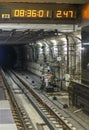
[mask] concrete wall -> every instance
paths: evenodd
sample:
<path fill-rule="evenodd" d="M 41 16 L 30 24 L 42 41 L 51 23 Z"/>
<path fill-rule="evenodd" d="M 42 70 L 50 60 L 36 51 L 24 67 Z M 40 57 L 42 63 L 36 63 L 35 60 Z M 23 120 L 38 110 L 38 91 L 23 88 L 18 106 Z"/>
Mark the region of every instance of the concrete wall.
<path fill-rule="evenodd" d="M 38 52 L 39 54 L 38 59 L 35 61 L 34 62 L 32 58 L 31 58 L 33 54 L 31 54 L 31 47 L 26 50 L 28 50 L 27 53 L 28 53 L 30 57 L 28 58 L 27 67 L 28 70 L 37 75 L 40 76 L 42 75 L 42 71 L 44 71 L 46 63 L 48 63 L 50 67 L 53 67 L 54 71 L 54 78 L 56 85 L 63 87 L 63 89 L 67 89 L 69 82 L 68 84 L 68 80 L 73 79 L 79 79 L 80 81 L 81 74 L 80 76 L 81 68 L 81 46 L 80 41 L 76 40 L 76 38 L 72 35 L 69 34 L 68 39 L 69 37 L 69 44 L 67 43 L 66 36 L 64 35 L 62 35 L 55 37 L 50 38 L 43 40 L 40 41 L 40 45 L 39 43 L 38 45 L 39 41 L 36 45 L 38 46 L 33 46 L 40 48 Z M 47 61 L 45 62 L 44 60 L 45 56 Z M 79 33 L 75 35 L 79 35 L 81 33 Z M 57 57 L 58 58 L 59 56 L 59 61 L 58 61 Z M 51 50 L 52 52 L 49 51 Z M 32 61 L 30 60 L 32 59 Z M 43 70 L 42 68 L 43 66 Z M 44 75 L 44 72 L 43 73 Z"/>
<path fill-rule="evenodd" d="M 30 62 L 26 65 L 28 66 L 27 69 L 31 72 L 39 76 L 41 76 L 41 74 L 42 74 L 40 70 L 41 70 L 40 66 L 41 65 L 33 62 Z"/>

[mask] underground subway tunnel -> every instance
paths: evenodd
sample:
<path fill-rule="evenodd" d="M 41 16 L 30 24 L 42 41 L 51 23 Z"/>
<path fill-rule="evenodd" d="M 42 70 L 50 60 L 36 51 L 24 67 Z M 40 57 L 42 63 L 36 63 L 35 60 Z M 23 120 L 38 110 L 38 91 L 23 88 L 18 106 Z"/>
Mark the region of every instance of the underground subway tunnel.
<path fill-rule="evenodd" d="M 43 29 L 37 30 L 32 30 L 26 29 L 28 30 L 19 31 L 15 29 L 13 29 L 9 31 L 5 30 L 0 30 L 0 66 L 5 69 L 11 69 L 9 68 L 16 69 L 26 69 L 27 66 L 26 66 L 29 61 L 36 62 L 38 58 L 38 47 L 36 46 L 39 46 L 35 44 L 36 42 L 37 41 L 41 39 L 41 40 L 46 38 L 55 36 L 56 34 L 56 30 L 52 31 L 44 31 Z"/>
<path fill-rule="evenodd" d="M 24 59 L 24 55 L 25 53 L 24 52 L 25 50 L 23 45 L 0 45 L 0 66 L 4 69 L 13 69 L 11 68 L 15 69 L 18 68 L 22 68 L 23 64 L 23 63 L 25 60 Z"/>

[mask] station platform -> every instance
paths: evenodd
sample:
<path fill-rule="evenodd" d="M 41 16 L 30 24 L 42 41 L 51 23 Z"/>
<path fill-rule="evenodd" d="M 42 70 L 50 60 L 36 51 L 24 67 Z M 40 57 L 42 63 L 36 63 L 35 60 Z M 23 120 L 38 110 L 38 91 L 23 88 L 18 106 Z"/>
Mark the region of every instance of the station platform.
<path fill-rule="evenodd" d="M 8 100 L 0 100 L 0 130 L 17 130 L 17 128 L 13 118 L 11 110 L 10 105 Z"/>

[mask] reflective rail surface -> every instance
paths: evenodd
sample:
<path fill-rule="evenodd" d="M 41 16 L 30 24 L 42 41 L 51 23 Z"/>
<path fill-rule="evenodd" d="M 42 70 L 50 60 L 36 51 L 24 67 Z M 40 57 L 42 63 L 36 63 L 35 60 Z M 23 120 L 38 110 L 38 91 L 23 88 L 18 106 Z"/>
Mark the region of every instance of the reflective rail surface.
<path fill-rule="evenodd" d="M 66 118 L 62 116 L 62 114 L 58 112 L 55 108 L 55 106 L 54 106 L 50 103 L 44 98 L 43 98 L 34 90 L 33 89 L 31 86 L 32 85 L 27 85 L 20 77 L 16 75 L 16 72 L 14 76 L 11 72 L 11 74 L 13 79 L 16 83 L 16 85 L 17 83 L 22 90 L 24 94 L 25 93 L 26 96 L 33 105 L 38 112 L 46 123 L 51 130 L 60 130 L 58 129 L 67 130 L 76 130 L 76 129 Z"/>
<path fill-rule="evenodd" d="M 13 118 L 14 118 L 17 128 L 16 130 L 35 130 L 35 129 L 26 112 L 24 108 L 19 104 L 18 103 L 15 96 L 14 95 L 13 91 L 10 87 L 10 83 L 9 85 L 10 80 L 8 83 L 6 76 L 6 74 L 2 71 L 3 78 L 8 94 L 8 99 L 10 102 L 12 109 Z"/>

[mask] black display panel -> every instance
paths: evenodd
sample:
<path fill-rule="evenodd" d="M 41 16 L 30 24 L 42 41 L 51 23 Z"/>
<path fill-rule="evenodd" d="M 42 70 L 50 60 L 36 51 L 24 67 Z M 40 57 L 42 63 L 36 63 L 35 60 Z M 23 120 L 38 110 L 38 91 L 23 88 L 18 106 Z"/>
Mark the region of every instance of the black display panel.
<path fill-rule="evenodd" d="M 54 24 L 55 23 L 60 24 L 64 23 L 62 24 L 69 24 L 80 23 L 81 19 L 81 5 L 79 4 L 66 4 L 52 3 L 54 4 L 46 3 L 21 3 L 17 2 L 19 3 L 0 3 L 0 22 L 19 22 L 24 23 L 22 22 L 31 23 L 50 23 Z"/>

